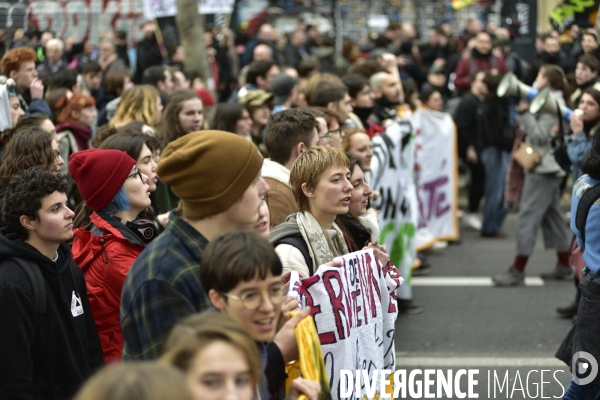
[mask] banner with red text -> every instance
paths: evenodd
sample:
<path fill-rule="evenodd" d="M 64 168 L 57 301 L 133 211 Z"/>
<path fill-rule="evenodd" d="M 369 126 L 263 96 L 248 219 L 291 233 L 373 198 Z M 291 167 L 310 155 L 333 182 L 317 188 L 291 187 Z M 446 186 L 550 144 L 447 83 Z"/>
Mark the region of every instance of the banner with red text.
<path fill-rule="evenodd" d="M 301 281 L 302 303 L 311 308 L 311 314 L 314 319 L 323 353 L 333 399 L 340 398 L 340 370 L 362 370 L 369 371 L 369 377 L 381 370 L 395 370 L 395 353 L 394 334 L 397 309 L 395 290 L 402 282 L 396 267 L 381 266 L 370 249 L 349 254 L 339 258 L 343 261 L 342 267 L 320 266 L 314 275 Z M 294 282 L 290 282 L 291 289 L 296 286 Z M 348 398 L 353 399 L 358 398 L 353 394 Z"/>
<path fill-rule="evenodd" d="M 457 145 L 455 125 L 449 113 L 435 111 L 427 108 L 419 108 L 412 116 L 413 125 L 416 135 L 416 149 L 415 154 L 417 193 L 419 208 L 418 228 L 416 238 L 416 249 L 427 248 L 436 241 L 443 240 L 457 240 L 459 235 L 458 216 L 458 176 Z"/>

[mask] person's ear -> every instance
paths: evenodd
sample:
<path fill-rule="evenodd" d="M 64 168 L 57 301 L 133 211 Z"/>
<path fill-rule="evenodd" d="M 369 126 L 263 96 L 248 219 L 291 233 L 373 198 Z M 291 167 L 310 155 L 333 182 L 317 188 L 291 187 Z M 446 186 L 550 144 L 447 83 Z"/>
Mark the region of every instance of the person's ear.
<path fill-rule="evenodd" d="M 11 76 L 8 76 L 14 80 L 16 77 L 18 73 L 17 70 L 11 70 L 9 74 Z"/>
<path fill-rule="evenodd" d="M 331 102 L 329 103 L 328 103 L 326 108 L 332 112 L 335 113 L 337 113 L 337 107 L 336 103 L 332 102 Z"/>
<path fill-rule="evenodd" d="M 214 289 L 210 289 L 208 294 L 209 298 L 210 301 L 213 306 L 220 311 L 222 311 L 225 309 L 226 305 L 225 299 L 223 295 L 215 290 Z"/>
<path fill-rule="evenodd" d="M 165 88 L 165 83 L 163 81 L 159 81 L 156 86 L 156 87 L 159 92 L 163 92 Z"/>
<path fill-rule="evenodd" d="M 38 221 L 30 219 L 29 217 L 25 215 L 21 215 L 19 219 L 20 224 L 26 229 L 30 231 L 34 231 L 36 227 L 35 224 Z"/>
<path fill-rule="evenodd" d="M 306 197 L 311 198 L 315 197 L 314 190 L 314 188 L 310 187 L 306 182 L 302 184 L 301 188 L 303 192 Z"/>
<path fill-rule="evenodd" d="M 257 87 L 262 88 L 266 82 L 266 79 L 262 77 L 258 76 L 256 78 Z"/>
<path fill-rule="evenodd" d="M 81 112 L 77 110 L 73 110 L 71 113 L 71 119 L 75 120 L 79 120 L 80 116 L 81 116 Z"/>

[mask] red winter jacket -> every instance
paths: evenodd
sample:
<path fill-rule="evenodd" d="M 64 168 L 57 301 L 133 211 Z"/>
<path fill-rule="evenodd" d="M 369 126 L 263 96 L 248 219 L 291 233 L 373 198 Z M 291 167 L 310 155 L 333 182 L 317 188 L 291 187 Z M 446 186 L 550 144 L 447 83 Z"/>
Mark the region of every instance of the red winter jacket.
<path fill-rule="evenodd" d="M 121 293 L 126 275 L 134 262 L 145 247 L 142 241 L 128 228 L 117 219 L 106 214 L 93 212 L 90 218 L 91 224 L 86 227 L 76 229 L 74 233 L 75 237 L 72 248 L 73 258 L 82 270 L 85 278 L 92 314 L 99 334 L 105 362 L 117 361 L 121 360 L 124 340 L 120 324 L 120 309 Z"/>

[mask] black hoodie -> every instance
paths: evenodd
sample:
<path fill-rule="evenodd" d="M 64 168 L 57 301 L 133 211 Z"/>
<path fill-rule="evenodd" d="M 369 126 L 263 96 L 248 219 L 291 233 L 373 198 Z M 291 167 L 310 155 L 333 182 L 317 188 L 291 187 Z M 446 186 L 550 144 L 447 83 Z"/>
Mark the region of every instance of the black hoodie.
<path fill-rule="evenodd" d="M 103 365 L 103 356 L 97 331 L 91 313 L 83 274 L 72 258 L 69 248 L 63 243 L 58 250 L 58 260 L 54 262 L 4 227 L 0 232 L 0 397 L 0 399 L 70 399 L 95 370 Z M 44 279 L 46 296 L 46 311 L 36 324 L 35 294 L 26 273 L 14 261 L 13 256 L 32 263 L 39 268 Z"/>

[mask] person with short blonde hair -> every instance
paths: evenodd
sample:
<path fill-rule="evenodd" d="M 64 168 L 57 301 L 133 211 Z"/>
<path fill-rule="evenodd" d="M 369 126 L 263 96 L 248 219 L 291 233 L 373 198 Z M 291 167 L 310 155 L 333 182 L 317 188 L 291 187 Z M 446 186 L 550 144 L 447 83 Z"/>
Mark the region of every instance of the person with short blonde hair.
<path fill-rule="evenodd" d="M 343 151 L 337 148 L 317 146 L 309 149 L 301 154 L 293 164 L 290 176 L 290 185 L 300 212 L 289 216 L 285 222 L 272 230 L 270 240 L 282 262 L 284 271 L 295 270 L 304 278 L 311 276 L 318 266 L 333 261 L 334 257 L 349 253 L 342 232 L 334 222 L 337 214 L 346 214 L 349 209 L 353 187 L 350 183 L 349 160 Z M 287 239 L 292 236 L 303 238 L 298 242 L 290 243 Z"/>

